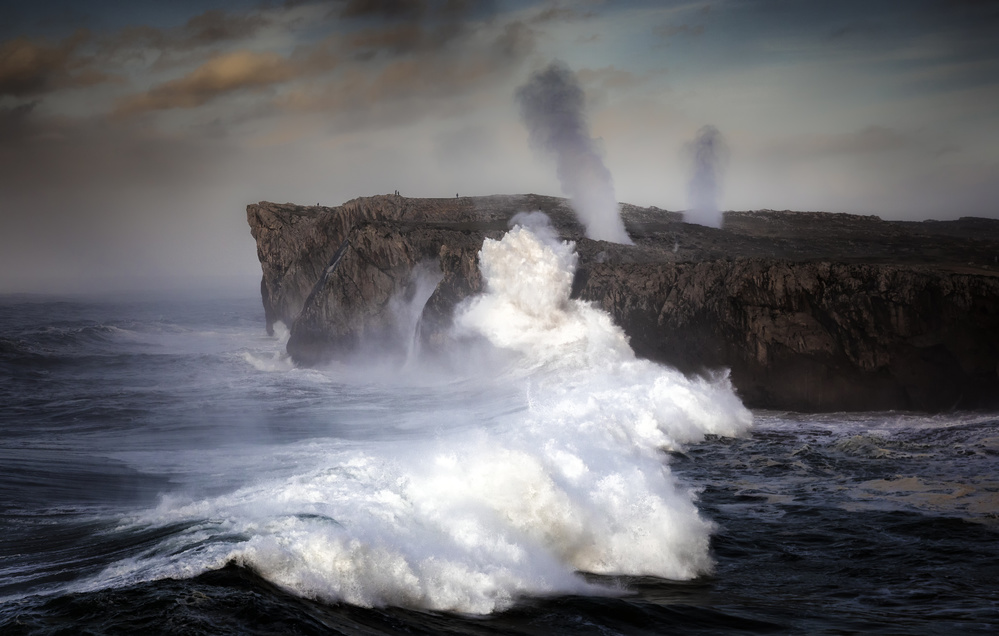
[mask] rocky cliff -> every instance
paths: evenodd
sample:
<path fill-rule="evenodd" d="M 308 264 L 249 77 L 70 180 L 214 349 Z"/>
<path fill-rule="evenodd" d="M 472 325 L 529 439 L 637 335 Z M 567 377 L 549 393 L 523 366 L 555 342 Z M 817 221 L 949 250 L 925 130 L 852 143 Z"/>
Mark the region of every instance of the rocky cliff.
<path fill-rule="evenodd" d="M 484 237 L 499 238 L 516 212 L 538 210 L 548 213 L 562 238 L 576 241 L 581 260 L 572 294 L 604 307 L 625 330 L 636 353 L 695 374 L 726 367 L 747 406 L 799 410 L 929 409 L 999 407 L 999 221 L 981 219 L 912 223 L 836 214 L 763 211 L 727 214 L 721 230 L 681 223 L 679 215 L 654 208 L 623 207 L 624 221 L 636 245 L 624 246 L 585 239 L 565 199 L 524 195 L 443 199 L 413 199 L 390 195 L 358 199 L 334 208 L 258 203 L 246 209 L 264 273 L 261 288 L 268 330 L 278 319 L 291 327 L 288 350 L 297 363 L 309 365 L 356 353 L 366 345 L 395 350 L 407 346 L 415 326 L 424 345 L 434 346 L 446 341 L 452 310 L 463 299 L 483 288 L 476 257 Z"/>

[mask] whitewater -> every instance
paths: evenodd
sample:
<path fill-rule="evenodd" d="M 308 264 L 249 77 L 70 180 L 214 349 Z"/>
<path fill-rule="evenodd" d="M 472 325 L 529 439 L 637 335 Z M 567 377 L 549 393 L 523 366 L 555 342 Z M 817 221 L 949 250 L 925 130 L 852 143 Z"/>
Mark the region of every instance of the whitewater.
<path fill-rule="evenodd" d="M 264 335 L 258 298 L 59 299 L 5 296 L 0 303 L 0 513 L 0 627 L 6 633 L 46 633 L 70 626 L 102 633 L 330 633 L 621 633 L 844 630 L 923 634 L 928 628 L 973 633 L 999 626 L 997 514 L 999 446 L 995 414 L 838 414 L 807 416 L 746 410 L 723 373 L 696 378 L 634 356 L 622 331 L 601 309 L 569 297 L 577 256 L 537 215 L 523 215 L 502 240 L 485 240 L 479 258 L 487 289 L 458 307 L 449 350 L 431 356 L 412 348 L 406 358 L 352 358 L 314 369 L 296 368 L 283 353 L 287 334 Z"/>

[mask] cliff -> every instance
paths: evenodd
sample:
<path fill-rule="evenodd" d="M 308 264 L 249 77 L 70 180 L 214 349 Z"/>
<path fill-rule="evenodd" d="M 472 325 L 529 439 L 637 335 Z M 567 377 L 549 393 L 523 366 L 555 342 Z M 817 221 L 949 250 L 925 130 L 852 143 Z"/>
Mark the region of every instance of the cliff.
<path fill-rule="evenodd" d="M 625 224 L 636 245 L 624 246 L 585 239 L 565 199 L 532 195 L 415 200 L 392 195 L 357 199 L 335 208 L 258 203 L 246 209 L 263 270 L 261 289 L 268 329 L 279 319 L 292 328 L 287 350 L 298 364 L 314 365 L 373 346 L 397 350 L 408 346 L 415 326 L 424 346 L 439 346 L 446 338 L 453 307 L 482 288 L 476 257 L 484 237 L 499 238 L 516 212 L 540 210 L 548 214 L 562 238 L 576 241 L 581 260 L 572 294 L 600 305 L 624 328 L 636 353 L 694 374 L 725 367 L 748 406 L 809 411 L 885 409 L 937 410 L 999 406 L 999 221 L 980 219 L 914 223 L 838 214 L 763 211 L 726 214 L 722 230 L 682 223 L 677 213 L 623 205 Z"/>

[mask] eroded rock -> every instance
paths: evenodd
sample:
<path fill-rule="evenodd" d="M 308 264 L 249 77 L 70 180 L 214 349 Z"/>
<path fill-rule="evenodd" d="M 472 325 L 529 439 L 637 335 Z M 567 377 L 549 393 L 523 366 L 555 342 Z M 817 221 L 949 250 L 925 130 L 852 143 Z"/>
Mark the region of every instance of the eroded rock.
<path fill-rule="evenodd" d="M 837 214 L 762 211 L 726 214 L 723 230 L 683 224 L 678 214 L 651 208 L 621 207 L 634 247 L 587 240 L 564 199 L 526 195 L 414 200 L 397 196 L 364 197 L 333 208 L 258 203 L 246 209 L 263 270 L 261 289 L 268 329 L 279 319 L 292 327 L 288 350 L 297 363 L 311 365 L 355 353 L 364 342 L 399 348 L 410 333 L 400 333 L 399 307 L 413 300 L 430 272 L 436 285 L 418 310 L 418 336 L 429 348 L 445 343 L 453 311 L 462 300 L 483 290 L 476 255 L 485 237 L 500 238 L 514 213 L 532 210 L 546 211 L 561 238 L 576 241 L 580 262 L 572 294 L 600 305 L 624 328 L 637 354 L 695 374 L 730 368 L 733 382 L 748 406 L 805 411 L 887 409 L 937 410 L 999 406 L 999 222 L 985 219 L 913 223 Z"/>

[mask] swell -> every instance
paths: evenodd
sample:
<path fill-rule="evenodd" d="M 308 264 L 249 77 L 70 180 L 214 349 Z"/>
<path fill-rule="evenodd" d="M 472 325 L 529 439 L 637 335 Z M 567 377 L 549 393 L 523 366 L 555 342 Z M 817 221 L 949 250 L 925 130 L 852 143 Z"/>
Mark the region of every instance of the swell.
<path fill-rule="evenodd" d="M 655 577 L 585 577 L 596 585 L 621 590 L 614 596 L 572 595 L 524 597 L 507 610 L 484 616 L 395 607 L 368 608 L 302 596 L 277 586 L 253 569 L 230 564 L 188 579 L 167 579 L 96 591 L 27 598 L 0 606 L 0 628 L 6 633 L 56 634 L 70 624 L 75 630 L 102 633 L 198 634 L 347 633 L 390 634 L 655 634 L 671 632 L 697 634 L 766 633 L 987 634 L 999 623 L 995 579 L 999 550 L 994 531 L 978 524 L 899 511 L 849 512 L 832 506 L 778 505 L 779 517 L 766 522 L 744 512 L 750 503 L 733 488 L 723 485 L 702 492 L 702 507 L 719 525 L 711 546 L 718 565 L 714 575 L 687 581 L 668 581 Z"/>
<path fill-rule="evenodd" d="M 710 434 L 740 435 L 752 422 L 725 378 L 689 379 L 675 371 L 635 358 L 622 331 L 601 310 L 569 297 L 576 259 L 572 244 L 558 242 L 550 231 L 517 227 L 499 241 L 486 241 L 480 254 L 488 292 L 468 305 L 458 319 L 464 375 L 444 371 L 438 383 L 408 385 L 409 379 L 436 374 L 433 366 L 415 362 L 389 383 L 360 363 L 308 374 L 335 380 L 330 398 L 370 391 L 370 403 L 401 423 L 384 424 L 414 433 L 408 439 L 370 440 L 354 444 L 336 436 L 291 449 L 295 470 L 266 473 L 209 498 L 181 492 L 122 520 L 123 530 L 183 523 L 186 529 L 156 550 L 121 560 L 81 584 L 86 589 L 118 588 L 152 580 L 198 575 L 231 562 L 250 568 L 284 590 L 306 597 L 370 607 L 394 606 L 484 614 L 505 610 L 524 597 L 573 594 L 615 594 L 579 576 L 578 572 L 693 579 L 712 570 L 708 539 L 713 525 L 698 515 L 695 495 L 664 466 L 662 448 L 676 449 Z M 469 402 L 451 390 L 463 378 L 484 395 L 485 403 Z M 398 393 L 414 396 L 428 394 L 387 409 Z M 298 373 L 278 366 L 272 372 L 280 378 Z"/>
<path fill-rule="evenodd" d="M 452 633 L 479 636 L 502 634 L 662 634 L 663 630 L 697 634 L 730 633 L 734 630 L 751 633 L 770 633 L 781 625 L 686 602 L 670 604 L 636 597 L 626 598 L 563 597 L 527 599 L 509 611 L 484 617 L 399 608 L 365 608 L 347 604 L 329 604 L 290 594 L 248 569 L 231 564 L 188 580 L 167 580 L 93 593 L 72 594 L 44 601 L 32 600 L 15 608 L 0 608 L 0 627 L 8 634 L 52 634 L 70 623 L 77 630 L 98 633 L 201 634 L 263 634 L 286 633 L 326 635 L 331 633 L 404 635 Z M 703 582 L 656 590 L 659 594 L 688 600 L 703 590 Z M 642 590 L 643 580 L 634 580 L 631 585 Z"/>

